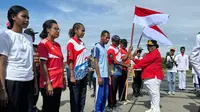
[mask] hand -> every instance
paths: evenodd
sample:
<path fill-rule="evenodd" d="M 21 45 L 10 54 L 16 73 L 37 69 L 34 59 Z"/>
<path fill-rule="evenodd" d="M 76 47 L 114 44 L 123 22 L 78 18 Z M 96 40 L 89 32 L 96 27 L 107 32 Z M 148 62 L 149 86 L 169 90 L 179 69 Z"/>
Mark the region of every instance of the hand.
<path fill-rule="evenodd" d="M 6 107 L 6 105 L 8 102 L 8 97 L 7 93 L 5 89 L 1 89 L 0 92 L 0 108 Z"/>
<path fill-rule="evenodd" d="M 34 85 L 34 95 L 37 95 L 39 91 L 38 88 L 39 90 L 38 85 L 36 82 Z"/>
<path fill-rule="evenodd" d="M 98 77 L 98 84 L 101 85 L 103 84 L 103 81 L 101 77 Z"/>
<path fill-rule="evenodd" d="M 53 88 L 51 84 L 52 83 L 48 83 L 46 86 L 46 94 L 49 96 L 53 96 Z"/>
<path fill-rule="evenodd" d="M 35 53 L 35 51 L 33 56 L 34 58 L 34 63 L 39 63 L 39 57 L 38 53 Z"/>
<path fill-rule="evenodd" d="M 131 52 L 133 49 L 132 45 L 131 47 L 130 45 L 128 52 Z"/>
<path fill-rule="evenodd" d="M 125 65 L 127 68 L 131 66 L 131 64 L 127 64 Z"/>
<path fill-rule="evenodd" d="M 65 91 L 67 87 L 66 82 L 66 78 L 63 78 L 64 89 L 63 87 L 62 91 Z"/>
<path fill-rule="evenodd" d="M 111 76 L 109 76 L 109 85 L 111 85 L 112 79 L 111 81 Z"/>
<path fill-rule="evenodd" d="M 138 48 L 134 51 L 133 55 L 136 56 L 137 54 L 139 49 Z"/>
<path fill-rule="evenodd" d="M 70 78 L 71 83 L 76 83 L 75 79 L 72 75 Z"/>

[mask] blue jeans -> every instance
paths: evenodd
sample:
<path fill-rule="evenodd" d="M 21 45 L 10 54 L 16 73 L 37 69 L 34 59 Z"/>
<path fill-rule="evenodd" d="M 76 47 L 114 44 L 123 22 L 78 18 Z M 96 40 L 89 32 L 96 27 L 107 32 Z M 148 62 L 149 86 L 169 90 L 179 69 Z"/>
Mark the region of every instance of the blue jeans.
<path fill-rule="evenodd" d="M 168 80 L 169 92 L 175 92 L 175 85 L 176 77 L 176 73 L 174 72 L 168 72 Z"/>

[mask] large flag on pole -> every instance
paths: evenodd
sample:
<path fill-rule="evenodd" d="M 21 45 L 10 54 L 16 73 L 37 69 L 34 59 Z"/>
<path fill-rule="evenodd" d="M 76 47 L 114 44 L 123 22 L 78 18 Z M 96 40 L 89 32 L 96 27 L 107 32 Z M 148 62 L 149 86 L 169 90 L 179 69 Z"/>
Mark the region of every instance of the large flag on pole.
<path fill-rule="evenodd" d="M 154 26 L 150 27 L 145 27 L 142 33 L 142 36 L 146 37 L 146 38 L 155 40 L 162 44 L 164 44 L 168 46 L 172 46 L 173 44 L 172 43 L 167 37 L 159 28 L 160 27 Z"/>
<path fill-rule="evenodd" d="M 135 7 L 135 12 L 134 21 L 132 21 L 136 24 L 143 26 L 149 26 L 149 27 L 151 26 L 163 24 L 166 24 L 168 20 L 169 16 L 169 14 L 165 14 L 161 12 L 159 12 L 152 10 L 136 6 Z"/>

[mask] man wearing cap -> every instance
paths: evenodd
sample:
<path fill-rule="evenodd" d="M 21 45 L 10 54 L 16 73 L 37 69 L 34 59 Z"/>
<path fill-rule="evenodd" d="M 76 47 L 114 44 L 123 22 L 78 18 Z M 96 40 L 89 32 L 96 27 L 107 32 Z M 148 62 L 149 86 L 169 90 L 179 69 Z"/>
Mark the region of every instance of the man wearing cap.
<path fill-rule="evenodd" d="M 118 47 L 120 43 L 120 37 L 118 35 L 114 35 L 112 38 L 112 43 L 108 49 L 107 54 L 108 52 L 108 58 L 109 70 L 109 74 L 111 77 L 111 84 L 109 88 L 109 95 L 108 106 L 111 112 L 112 108 L 117 109 L 116 106 L 117 100 L 116 102 L 116 97 L 117 91 L 119 87 L 119 83 L 120 81 L 119 76 L 121 76 L 122 72 L 122 66 L 129 67 L 129 65 L 123 63 L 121 58 L 121 54 L 119 49 Z"/>
<path fill-rule="evenodd" d="M 171 48 L 170 50 L 171 51 L 167 53 L 166 59 L 166 63 L 170 65 L 171 66 L 167 66 L 167 70 L 168 76 L 167 75 L 169 89 L 168 90 L 168 95 L 174 94 L 173 95 L 175 94 L 175 84 L 176 80 L 177 66 L 176 68 L 177 65 L 175 59 L 175 54 L 174 56 L 175 50 L 175 48 Z"/>
<path fill-rule="evenodd" d="M 185 90 L 186 86 L 186 71 L 189 70 L 189 62 L 188 55 L 185 54 L 185 47 L 181 47 L 180 50 L 181 54 L 177 55 L 175 59 L 176 62 L 178 66 L 177 65 L 177 69 L 179 76 L 179 89 L 181 90 Z"/>
<path fill-rule="evenodd" d="M 130 60 L 129 58 L 131 54 L 132 49 L 132 45 L 131 48 L 130 46 L 128 51 L 126 50 L 127 46 L 127 42 L 128 43 L 126 39 L 121 39 L 120 42 L 120 53 L 122 54 L 121 57 L 122 61 L 126 64 L 130 64 Z M 122 69 L 122 74 L 123 75 L 119 76 L 120 81 L 119 82 L 119 92 L 118 90 L 119 95 L 118 93 L 119 100 L 124 101 L 125 99 L 125 91 L 122 96 L 122 93 L 122 92 L 124 88 L 125 83 L 127 78 L 127 74 L 128 68 L 123 66 Z M 121 98 L 122 97 L 122 100 Z"/>
<path fill-rule="evenodd" d="M 164 75 L 164 74 L 162 70 L 162 58 L 160 53 L 158 49 L 159 47 L 156 40 L 148 40 L 147 44 L 147 48 L 149 52 L 142 58 L 144 59 L 138 60 L 139 59 L 134 59 L 135 65 L 132 67 L 135 69 L 142 69 L 142 78 L 144 81 L 144 85 L 145 85 L 148 92 L 150 96 L 150 102 L 151 106 L 149 110 L 145 111 L 146 112 L 160 112 L 160 84 L 162 79 L 163 81 Z M 137 50 L 134 52 L 134 56 L 138 51 L 140 49 L 135 49 Z"/>
<path fill-rule="evenodd" d="M 39 95 L 39 90 L 38 92 L 39 86 L 39 63 L 34 63 L 33 68 L 34 75 L 33 86 L 31 87 L 34 87 L 29 89 L 31 89 L 30 92 L 31 92 L 29 96 L 30 100 L 29 98 L 29 112 L 35 112 L 39 111 L 36 106 Z M 31 28 L 26 28 L 28 29 L 24 30 L 24 34 L 25 33 L 31 36 L 33 41 L 34 43 L 35 41 L 35 34 L 38 34 L 38 32 L 33 32 L 35 31 Z M 38 56 L 37 45 L 35 44 L 33 44 L 34 52 L 34 54 Z"/>
<path fill-rule="evenodd" d="M 137 97 L 140 95 L 140 91 L 142 83 L 142 77 L 141 79 L 142 70 L 140 69 L 136 69 L 134 70 L 135 74 L 135 77 L 133 77 L 133 81 L 134 79 L 132 86 L 133 90 L 133 94 L 136 98 Z M 137 53 L 135 57 L 135 59 L 141 60 L 142 59 L 141 54 L 143 49 L 140 47 L 139 46 Z"/>

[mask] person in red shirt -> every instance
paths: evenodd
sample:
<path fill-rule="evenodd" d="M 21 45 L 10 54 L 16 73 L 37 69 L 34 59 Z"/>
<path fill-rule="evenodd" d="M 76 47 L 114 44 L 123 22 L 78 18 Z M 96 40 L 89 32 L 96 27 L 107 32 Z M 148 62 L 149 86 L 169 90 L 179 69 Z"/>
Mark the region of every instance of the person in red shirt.
<path fill-rule="evenodd" d="M 40 35 L 40 36 L 42 39 L 38 46 L 38 51 L 40 59 L 40 74 L 41 72 L 40 80 L 40 84 L 41 92 L 43 99 L 43 104 L 42 111 L 45 112 L 59 112 L 61 94 L 66 82 L 64 77 L 63 60 L 64 59 L 62 53 L 60 44 L 55 41 L 56 38 L 58 38 L 60 31 L 59 27 L 56 21 L 54 20 L 48 20 L 44 22 L 43 26 L 43 30 Z"/>
<path fill-rule="evenodd" d="M 122 61 L 126 64 L 130 64 L 130 58 L 129 58 L 131 54 L 132 49 L 132 45 L 131 48 L 130 46 L 128 51 L 126 50 L 127 46 L 127 42 L 128 43 L 126 39 L 121 39 L 120 42 L 120 53 L 122 54 L 121 57 Z M 123 93 L 123 97 L 122 95 L 122 92 L 127 78 L 127 74 L 128 68 L 123 66 L 122 69 L 122 75 L 120 77 L 119 85 L 119 89 L 118 93 L 120 94 L 118 94 L 119 96 L 117 97 L 123 101 L 125 100 L 125 92 Z M 121 95 L 122 97 L 122 99 L 121 99 Z"/>
<path fill-rule="evenodd" d="M 135 69 L 142 69 L 142 78 L 144 81 L 144 85 L 145 85 L 150 96 L 151 108 L 144 112 L 160 112 L 160 84 L 162 79 L 163 81 L 164 75 L 164 74 L 162 70 L 162 58 L 160 53 L 158 49 L 159 47 L 156 40 L 148 40 L 147 44 L 147 48 L 149 52 L 142 58 L 144 59 L 138 60 L 139 59 L 134 59 L 135 65 L 132 67 Z M 137 48 L 134 54 L 136 54 L 138 50 Z"/>
<path fill-rule="evenodd" d="M 120 43 L 120 37 L 118 35 L 114 35 L 112 38 L 112 43 L 108 49 L 107 54 L 108 52 L 108 58 L 109 70 L 109 74 L 111 77 L 111 84 L 109 88 L 109 98 L 108 103 L 109 111 L 112 111 L 112 109 L 117 109 L 116 106 L 117 101 L 116 100 L 116 95 L 119 88 L 119 86 L 120 78 L 119 78 L 122 74 L 122 66 L 127 67 L 131 66 L 129 65 L 131 64 L 126 64 L 122 62 L 121 56 L 122 56 L 120 51 L 118 47 Z"/>
<path fill-rule="evenodd" d="M 67 65 L 66 69 L 68 77 L 68 84 L 70 92 L 70 104 L 71 112 L 83 112 L 84 110 L 86 97 L 87 85 L 87 75 L 89 70 L 88 65 L 88 57 L 85 45 L 82 41 L 81 39 L 84 37 L 85 32 L 85 28 L 83 24 L 81 23 L 75 23 L 72 28 L 72 29 L 69 30 L 69 33 L 70 39 L 67 44 Z"/>

